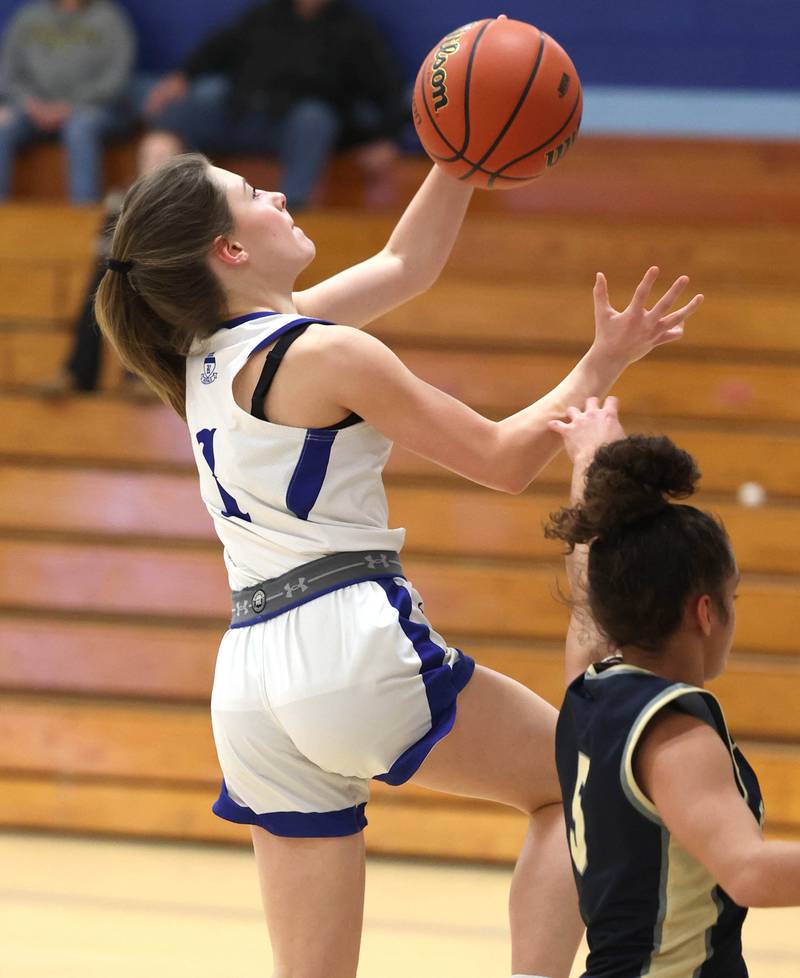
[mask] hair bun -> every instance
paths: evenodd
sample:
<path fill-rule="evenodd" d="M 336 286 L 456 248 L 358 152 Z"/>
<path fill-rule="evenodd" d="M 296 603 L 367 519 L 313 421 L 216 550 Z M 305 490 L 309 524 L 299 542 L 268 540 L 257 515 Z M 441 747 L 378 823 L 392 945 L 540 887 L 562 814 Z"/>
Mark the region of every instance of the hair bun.
<path fill-rule="evenodd" d="M 570 546 L 613 536 L 632 524 L 664 513 L 670 509 L 669 499 L 685 499 L 694 493 L 700 474 L 692 456 L 679 448 L 666 436 L 633 435 L 601 447 L 587 470 L 584 497 L 580 505 L 553 515 L 546 534 L 563 540 Z"/>
<path fill-rule="evenodd" d="M 596 536 L 601 538 L 612 534 L 625 526 L 656 515 L 669 507 L 668 500 L 686 498 L 692 495 L 700 475 L 692 456 L 680 449 L 666 436 L 654 437 L 635 435 L 601 447 L 597 452 L 587 472 L 585 493 L 583 507 L 591 517 L 596 527 Z"/>

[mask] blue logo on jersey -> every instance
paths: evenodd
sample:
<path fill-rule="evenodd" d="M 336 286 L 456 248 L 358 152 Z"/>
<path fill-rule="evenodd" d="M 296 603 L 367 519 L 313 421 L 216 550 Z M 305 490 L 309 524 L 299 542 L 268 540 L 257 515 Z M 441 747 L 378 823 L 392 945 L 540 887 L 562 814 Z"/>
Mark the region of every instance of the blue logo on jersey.
<path fill-rule="evenodd" d="M 210 385 L 217 379 L 218 375 L 216 368 L 216 360 L 213 354 L 204 359 L 203 372 L 201 376 L 201 382 L 205 385 Z"/>

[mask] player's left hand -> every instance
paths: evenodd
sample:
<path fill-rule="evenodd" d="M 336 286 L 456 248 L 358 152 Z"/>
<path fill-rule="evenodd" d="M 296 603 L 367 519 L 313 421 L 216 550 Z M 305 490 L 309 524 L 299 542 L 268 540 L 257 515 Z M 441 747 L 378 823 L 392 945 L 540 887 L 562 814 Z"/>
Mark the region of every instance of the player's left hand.
<path fill-rule="evenodd" d="M 685 320 L 697 310 L 704 298 L 702 294 L 695 295 L 690 302 L 673 312 L 669 311 L 689 282 L 688 276 L 680 276 L 656 303 L 648 310 L 645 305 L 660 271 L 653 265 L 644 275 L 627 307 L 622 312 L 613 308 L 609 301 L 607 281 L 603 273 L 598 272 L 594 288 L 595 334 L 594 347 L 608 359 L 626 366 L 641 359 L 658 346 L 678 340 L 682 337 Z"/>
<path fill-rule="evenodd" d="M 626 434 L 618 418 L 618 398 L 609 395 L 601 406 L 598 398 L 592 397 L 588 399 L 584 408 L 571 407 L 567 409 L 567 421 L 553 420 L 548 423 L 550 430 L 560 435 L 563 439 L 566 452 L 574 464 L 587 463 L 602 445 L 625 438 Z"/>

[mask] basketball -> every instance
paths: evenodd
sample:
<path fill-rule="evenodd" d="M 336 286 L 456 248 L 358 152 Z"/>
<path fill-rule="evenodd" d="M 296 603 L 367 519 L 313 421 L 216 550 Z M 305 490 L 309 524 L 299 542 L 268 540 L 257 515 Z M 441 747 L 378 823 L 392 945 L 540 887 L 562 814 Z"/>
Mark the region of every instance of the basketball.
<path fill-rule="evenodd" d="M 414 87 L 412 113 L 416 131 L 428 156 L 451 175 L 469 184 L 486 189 L 510 189 L 524 185 L 546 172 L 562 159 L 576 139 L 582 115 L 582 92 L 579 77 L 569 56 L 553 38 L 532 25 L 503 16 L 474 22 L 450 32 L 432 49 L 420 67 Z"/>

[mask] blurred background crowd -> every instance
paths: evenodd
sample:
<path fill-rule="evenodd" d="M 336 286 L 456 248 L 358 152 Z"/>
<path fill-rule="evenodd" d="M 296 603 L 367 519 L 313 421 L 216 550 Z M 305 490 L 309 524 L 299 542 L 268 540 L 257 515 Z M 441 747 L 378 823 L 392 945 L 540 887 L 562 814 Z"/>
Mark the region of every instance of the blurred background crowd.
<path fill-rule="evenodd" d="M 136 175 L 146 173 L 178 152 L 266 154 L 280 162 L 281 188 L 292 212 L 306 207 L 333 151 L 351 148 L 353 162 L 376 187 L 388 176 L 409 114 L 400 70 L 380 31 L 366 14 L 344 0 L 274 0 L 249 7 L 212 30 L 166 75 L 136 72 L 139 37 L 127 10 L 114 0 L 26 0 L 14 12 L 4 32 L 0 69 L 0 201 L 9 198 L 16 155 L 30 142 L 60 140 L 70 201 L 75 205 L 104 201 L 106 214 L 98 239 L 98 261 L 76 324 L 74 345 L 64 368 L 43 383 L 42 392 L 55 395 L 72 390 L 91 391 L 97 388 L 100 365 L 100 336 L 94 320 L 93 297 L 103 271 L 111 230 L 124 195 L 121 186 L 104 193 L 103 158 L 105 144 L 111 140 L 136 139 Z M 146 388 L 127 374 L 124 382 L 129 391 L 146 397 Z"/>
<path fill-rule="evenodd" d="M 2 108 L 0 116 L 0 198 L 8 198 L 15 155 L 26 143 L 49 138 L 63 141 L 70 199 L 76 204 L 97 202 L 102 196 L 102 150 L 106 140 L 139 135 L 139 168 L 145 170 L 181 151 L 269 153 L 280 160 L 289 207 L 305 207 L 328 157 L 337 147 L 360 146 L 365 150 L 355 158 L 369 171 L 378 173 L 391 164 L 407 114 L 400 71 L 379 30 L 364 13 L 343 0 L 274 0 L 254 5 L 213 30 L 169 73 L 160 77 L 135 71 L 139 38 L 126 9 L 112 0 L 29 0 L 19 6 L 5 29 L 2 50 Z"/>

